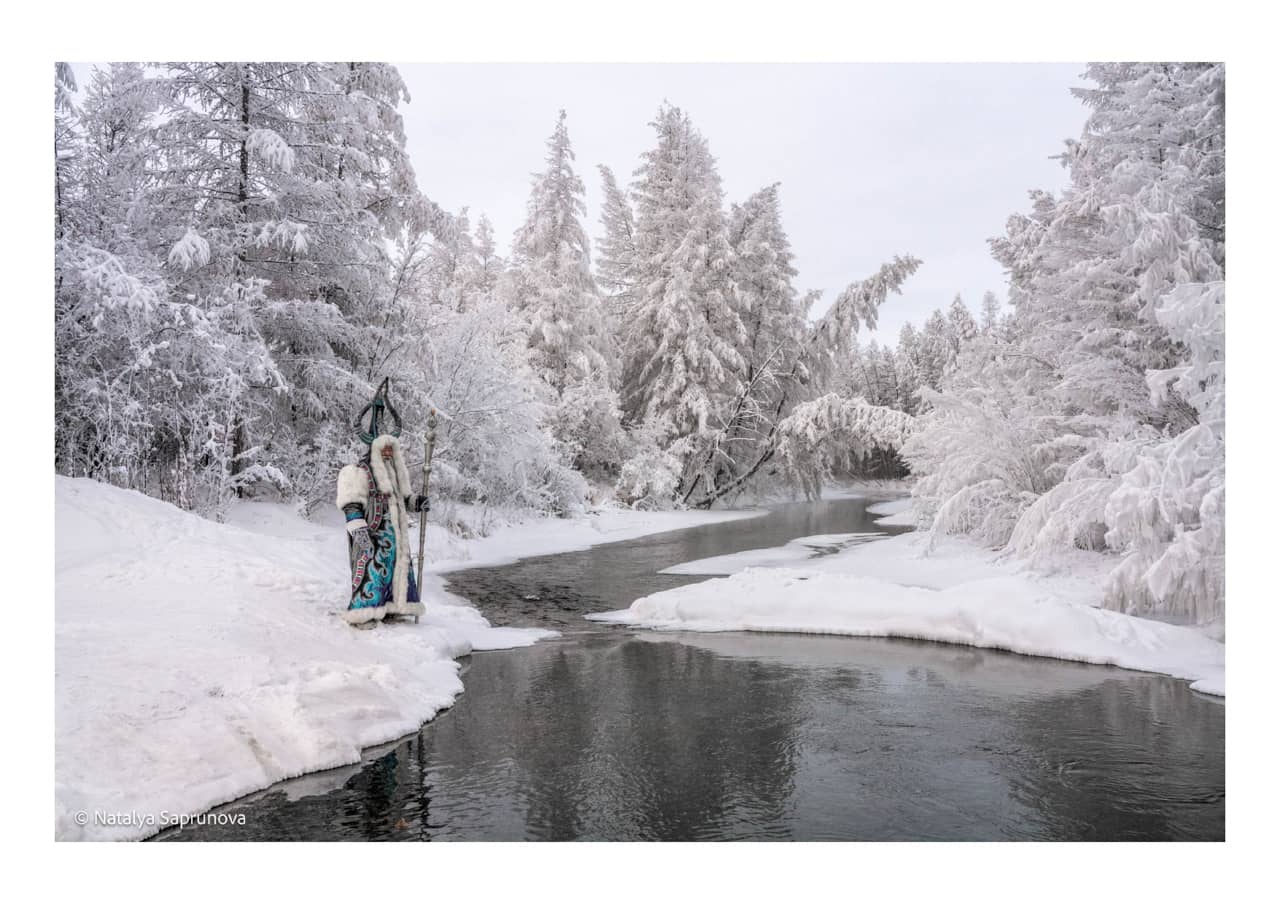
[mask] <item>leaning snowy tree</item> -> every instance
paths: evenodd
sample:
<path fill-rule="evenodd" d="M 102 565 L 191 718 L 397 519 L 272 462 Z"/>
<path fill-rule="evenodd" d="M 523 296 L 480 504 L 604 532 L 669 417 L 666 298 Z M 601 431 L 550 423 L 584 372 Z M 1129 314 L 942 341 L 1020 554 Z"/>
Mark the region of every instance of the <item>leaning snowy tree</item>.
<path fill-rule="evenodd" d="M 635 216 L 631 202 L 624 190 L 620 188 L 613 173 L 608 167 L 602 165 L 598 168 L 601 175 L 604 198 L 600 220 L 604 230 L 597 242 L 597 254 L 595 259 L 596 281 L 610 301 L 610 319 L 616 334 L 619 325 L 632 312 L 638 289 Z"/>
<path fill-rule="evenodd" d="M 863 398 L 847 398 L 823 390 L 831 384 L 840 360 L 848 356 L 862 327 L 876 328 L 880 308 L 890 293 L 896 293 L 922 262 L 908 255 L 884 265 L 871 277 L 849 285 L 820 319 L 808 328 L 791 358 L 771 353 L 757 374 L 757 382 L 767 379 L 779 389 L 771 413 L 771 425 L 755 445 L 750 458 L 738 463 L 733 477 L 721 483 L 705 471 L 696 476 L 700 484 L 699 493 L 686 495 L 686 502 L 705 508 L 722 498 L 741 491 L 782 451 L 780 473 L 812 498 L 819 494 L 823 480 L 849 460 L 862 457 L 873 450 L 898 450 L 910 434 L 911 416 L 888 407 L 871 405 Z M 749 382 L 739 394 L 734 408 L 745 408 L 754 391 Z"/>

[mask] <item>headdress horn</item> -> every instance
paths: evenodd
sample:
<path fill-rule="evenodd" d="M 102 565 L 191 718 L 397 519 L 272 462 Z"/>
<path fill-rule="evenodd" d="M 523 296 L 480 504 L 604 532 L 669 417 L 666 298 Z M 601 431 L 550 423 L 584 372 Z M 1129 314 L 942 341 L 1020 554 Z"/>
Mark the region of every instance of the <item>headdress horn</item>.
<path fill-rule="evenodd" d="M 389 378 L 384 378 L 371 402 L 364 407 L 357 417 L 355 424 L 358 437 L 367 445 L 384 432 L 389 432 L 392 436 L 400 437 L 402 429 L 400 414 L 388 400 Z M 383 430 L 382 427 L 388 413 L 393 425 L 389 431 Z M 369 413 L 369 420 L 365 420 L 365 413 Z"/>

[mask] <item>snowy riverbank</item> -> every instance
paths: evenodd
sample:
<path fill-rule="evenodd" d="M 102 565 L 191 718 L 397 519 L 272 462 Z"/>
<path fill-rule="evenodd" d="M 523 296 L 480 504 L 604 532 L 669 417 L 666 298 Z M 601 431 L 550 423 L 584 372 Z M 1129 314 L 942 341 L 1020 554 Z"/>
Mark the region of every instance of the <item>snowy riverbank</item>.
<path fill-rule="evenodd" d="M 1007 650 L 1019 653 L 1161 673 L 1193 681 L 1193 689 L 1225 696 L 1225 646 L 1203 630 L 1138 618 L 1098 608 L 1104 576 L 1112 562 L 1089 552 L 1065 558 L 1054 573 L 1039 572 L 957 538 L 940 538 L 929 552 L 927 534 L 910 533 L 879 541 L 855 534 L 800 538 L 780 548 L 749 551 L 676 565 L 667 572 L 727 576 L 654 594 L 636 601 L 628 609 L 592 617 L 598 620 L 670 630 L 788 632 L 912 638 Z M 886 516 L 879 523 L 911 523 L 906 500 L 871 507 Z"/>
<path fill-rule="evenodd" d="M 354 631 L 333 614 L 343 608 L 347 575 L 345 537 L 336 511 L 307 522 L 284 506 L 250 502 L 233 509 L 226 524 L 214 523 L 135 492 L 87 480 L 56 477 L 55 696 L 55 836 L 60 839 L 134 839 L 155 833 L 167 816 L 197 813 L 288 777 L 359 761 L 361 749 L 406 735 L 450 704 L 463 689 L 455 659 L 471 652 L 528 645 L 553 632 L 493 627 L 473 608 L 446 593 L 440 571 L 575 549 L 754 513 L 646 513 L 612 509 L 580 518 L 503 526 L 484 539 L 461 540 L 432 525 L 428 539 L 432 571 L 423 588 L 429 611 L 419 624 L 390 622 L 370 631 Z"/>

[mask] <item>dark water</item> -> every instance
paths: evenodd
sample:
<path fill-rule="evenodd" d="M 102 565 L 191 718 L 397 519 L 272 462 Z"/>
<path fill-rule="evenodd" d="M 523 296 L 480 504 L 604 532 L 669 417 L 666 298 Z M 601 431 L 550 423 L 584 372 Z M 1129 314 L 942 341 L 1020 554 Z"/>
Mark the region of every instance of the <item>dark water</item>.
<path fill-rule="evenodd" d="M 1220 839 L 1225 835 L 1224 706 L 1190 691 L 1184 682 L 1114 669 L 920 642 L 780 635 L 666 634 L 595 625 L 582 619 L 585 612 L 622 608 L 639 595 L 701 578 L 656 575 L 657 570 L 681 561 L 784 542 L 798 536 L 875 530 L 859 499 L 777 508 L 768 516 L 450 575 L 452 589 L 474 601 L 494 623 L 556 625 L 566 636 L 522 650 L 474 654 L 464 667 L 465 693 L 453 708 L 409 738 L 368 753 L 361 765 L 297 778 L 220 809 L 245 816 L 245 825 L 189 827 L 162 837 L 174 839 L 595 840 Z"/>

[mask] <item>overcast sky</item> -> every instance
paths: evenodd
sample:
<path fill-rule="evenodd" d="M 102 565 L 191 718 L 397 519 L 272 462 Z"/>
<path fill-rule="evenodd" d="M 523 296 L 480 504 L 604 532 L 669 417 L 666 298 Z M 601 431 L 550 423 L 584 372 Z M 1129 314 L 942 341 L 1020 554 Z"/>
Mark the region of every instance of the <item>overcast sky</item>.
<path fill-rule="evenodd" d="M 607 164 L 624 183 L 655 139 L 649 124 L 663 99 L 686 109 L 716 155 L 728 201 L 740 201 L 769 182 L 780 181 L 784 220 L 795 254 L 800 290 L 824 289 L 824 306 L 849 282 L 868 274 L 896 253 L 912 253 L 925 263 L 883 310 L 880 336 L 894 342 L 904 320 L 919 322 L 960 292 L 975 314 L 987 288 L 1006 296 L 1002 270 L 989 256 L 986 239 L 1001 234 L 1008 215 L 1027 208 L 1028 189 L 1063 187 L 1066 173 L 1050 157 L 1081 130 L 1087 112 L 1068 90 L 1079 83 L 1084 64 L 509 64 L 400 64 L 413 99 L 404 111 L 409 150 L 423 192 L 447 209 L 470 206 L 473 224 L 481 211 L 489 216 L 504 247 L 524 216 L 530 174 L 540 168 L 558 108 L 563 107 L 587 196 L 589 232 L 599 235 L 600 185 L 596 164 Z"/>

